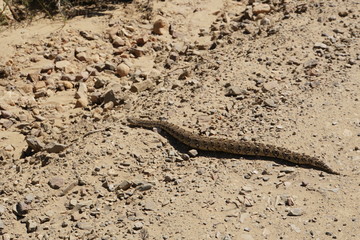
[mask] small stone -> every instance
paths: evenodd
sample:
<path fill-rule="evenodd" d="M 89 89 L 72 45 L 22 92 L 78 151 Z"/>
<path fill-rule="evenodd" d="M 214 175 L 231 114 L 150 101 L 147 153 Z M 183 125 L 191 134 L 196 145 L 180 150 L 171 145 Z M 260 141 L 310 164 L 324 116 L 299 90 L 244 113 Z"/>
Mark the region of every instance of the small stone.
<path fill-rule="evenodd" d="M 31 209 L 30 205 L 24 202 L 18 202 L 16 206 L 15 207 L 16 213 L 21 216 L 27 214 Z"/>
<path fill-rule="evenodd" d="M 85 52 L 81 52 L 77 54 L 76 53 L 76 58 L 81 61 L 89 61 L 87 54 Z"/>
<path fill-rule="evenodd" d="M 279 171 L 282 172 L 289 174 L 287 173 L 291 173 L 295 172 L 295 168 L 291 167 L 287 167 L 282 169 Z"/>
<path fill-rule="evenodd" d="M 71 64 L 69 61 L 65 60 L 61 61 L 59 61 L 55 63 L 55 68 L 58 70 L 64 71 L 66 67 L 70 66 Z"/>
<path fill-rule="evenodd" d="M 89 230 L 93 228 L 92 224 L 88 222 L 85 222 L 81 221 L 76 223 L 76 227 L 82 230 Z"/>
<path fill-rule="evenodd" d="M 43 66 L 40 71 L 42 73 L 47 73 L 51 71 L 52 71 L 54 66 L 52 65 L 46 65 L 48 66 Z"/>
<path fill-rule="evenodd" d="M 2 216 L 5 212 L 6 208 L 2 205 L 0 205 L 0 216 Z"/>
<path fill-rule="evenodd" d="M 28 145 L 28 147 L 34 151 L 34 152 L 38 152 L 43 150 L 45 146 L 45 144 L 39 140 L 33 137 L 29 136 L 26 139 L 26 141 Z"/>
<path fill-rule="evenodd" d="M 83 97 L 82 97 L 78 99 L 77 100 L 75 104 L 75 108 L 84 108 L 88 106 L 89 102 L 87 98 Z"/>
<path fill-rule="evenodd" d="M 126 45 L 126 41 L 119 37 L 118 36 L 114 36 L 113 39 L 112 43 L 115 48 L 121 47 Z"/>
<path fill-rule="evenodd" d="M 152 185 L 147 183 L 146 183 L 144 184 L 143 184 L 137 187 L 137 190 L 144 191 L 150 190 L 152 187 Z"/>
<path fill-rule="evenodd" d="M 293 231 L 297 232 L 295 233 L 300 233 L 301 232 L 300 228 L 293 224 L 289 224 L 289 225 Z"/>
<path fill-rule="evenodd" d="M 27 76 L 27 80 L 30 80 L 31 82 L 35 82 L 39 81 L 40 75 L 37 73 L 29 73 Z"/>
<path fill-rule="evenodd" d="M 252 187 L 248 186 L 244 186 L 241 188 L 243 192 L 249 193 L 252 192 L 253 188 L 252 190 Z"/>
<path fill-rule="evenodd" d="M 136 47 L 138 48 L 134 48 L 130 49 L 130 53 L 134 55 L 134 56 L 138 58 L 139 57 L 141 57 L 145 55 L 146 51 L 145 49 L 141 47 Z"/>
<path fill-rule="evenodd" d="M 261 13 L 267 13 L 271 11 L 271 9 L 270 5 L 266 4 L 257 4 L 253 6 L 252 10 L 253 14 L 257 15 Z"/>
<path fill-rule="evenodd" d="M 254 238 L 249 234 L 241 234 L 239 239 L 244 240 L 254 240 Z"/>
<path fill-rule="evenodd" d="M 124 190 L 124 191 L 129 189 L 131 187 L 131 183 L 125 180 L 126 181 L 121 182 L 117 187 L 117 189 L 119 189 Z"/>
<path fill-rule="evenodd" d="M 316 42 L 314 45 L 314 48 L 317 49 L 328 49 L 329 47 L 325 44 L 320 42 Z"/>
<path fill-rule="evenodd" d="M 124 63 L 122 63 L 118 65 L 116 70 L 118 75 L 121 77 L 127 76 L 129 74 L 130 70 L 129 66 L 128 66 Z"/>
<path fill-rule="evenodd" d="M 339 11 L 338 14 L 340 17 L 344 17 L 348 16 L 348 12 L 346 11 Z"/>
<path fill-rule="evenodd" d="M 31 233 L 36 231 L 37 229 L 37 224 L 36 222 L 32 220 L 28 220 L 26 223 L 27 233 Z"/>
<path fill-rule="evenodd" d="M 77 47 L 75 50 L 75 54 L 81 53 L 82 52 L 86 52 L 87 51 L 87 47 Z"/>
<path fill-rule="evenodd" d="M 54 177 L 50 179 L 48 183 L 50 187 L 54 189 L 58 189 L 62 187 L 64 184 L 64 179 L 60 177 Z"/>
<path fill-rule="evenodd" d="M 153 211 L 157 209 L 157 207 L 155 203 L 155 202 L 149 200 L 145 202 L 143 210 L 148 211 Z"/>
<path fill-rule="evenodd" d="M 105 65 L 103 69 L 113 71 L 117 70 L 116 69 L 116 65 L 113 63 L 109 61 L 107 61 L 106 60 Z"/>
<path fill-rule="evenodd" d="M 196 157 L 198 155 L 198 151 L 196 149 L 192 149 L 188 151 L 188 154 L 192 157 Z"/>
<path fill-rule="evenodd" d="M 150 80 L 146 80 L 141 82 L 135 83 L 131 86 L 130 91 L 135 92 L 141 92 L 147 90 L 148 90 L 154 87 L 154 83 Z"/>
<path fill-rule="evenodd" d="M 12 74 L 12 70 L 11 67 L 7 66 L 0 65 L 0 78 L 5 78 L 11 75 Z"/>
<path fill-rule="evenodd" d="M 310 60 L 309 60 L 304 63 L 304 68 L 313 68 L 317 66 L 318 65 L 318 61 L 314 59 Z"/>
<path fill-rule="evenodd" d="M 278 83 L 276 81 L 272 81 L 270 82 L 264 83 L 263 87 L 263 91 L 265 92 L 270 91 L 277 88 L 278 87 Z"/>
<path fill-rule="evenodd" d="M 45 88 L 46 86 L 46 85 L 45 81 L 40 81 L 36 82 L 33 89 L 34 89 L 34 92 L 36 92 L 40 90 L 41 89 Z"/>
<path fill-rule="evenodd" d="M 143 223 L 139 222 L 136 222 L 133 227 L 134 230 L 139 230 L 143 228 Z"/>
<path fill-rule="evenodd" d="M 59 153 L 63 151 L 67 148 L 67 145 L 58 143 L 57 142 L 53 142 L 51 143 L 50 143 L 45 146 L 45 150 L 49 153 Z"/>
<path fill-rule="evenodd" d="M 264 102 L 265 106 L 271 107 L 275 107 L 273 108 L 277 107 L 277 104 L 275 104 L 274 100 L 270 99 L 266 99 Z"/>
<path fill-rule="evenodd" d="M 298 208 L 293 208 L 288 212 L 288 216 L 300 216 L 304 214 L 302 213 L 304 213 L 302 209 Z"/>
<path fill-rule="evenodd" d="M 238 86 L 231 86 L 227 88 L 227 91 L 226 96 L 234 96 L 243 95 L 247 94 L 247 91 Z"/>
<path fill-rule="evenodd" d="M 0 219 L 0 232 L 1 232 L 5 229 L 5 225 L 3 221 Z"/>
<path fill-rule="evenodd" d="M 72 89 L 73 88 L 73 84 L 71 82 L 67 81 L 62 81 L 62 83 L 66 90 L 67 89 Z"/>

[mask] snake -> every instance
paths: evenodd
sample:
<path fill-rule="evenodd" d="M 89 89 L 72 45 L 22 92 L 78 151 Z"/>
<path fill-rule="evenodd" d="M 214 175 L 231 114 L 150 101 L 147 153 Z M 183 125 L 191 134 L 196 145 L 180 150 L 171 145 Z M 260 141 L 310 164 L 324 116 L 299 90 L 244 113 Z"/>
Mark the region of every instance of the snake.
<path fill-rule="evenodd" d="M 281 147 L 270 144 L 266 144 L 254 141 L 240 140 L 236 140 L 228 138 L 212 137 L 198 135 L 165 120 L 150 120 L 133 117 L 128 117 L 127 120 L 130 126 L 149 128 L 157 128 L 161 129 L 182 143 L 192 148 L 206 151 L 221 152 L 246 156 L 267 157 L 284 160 L 299 165 L 307 165 L 331 174 L 340 175 L 340 173 L 334 170 L 318 157 L 311 156 L 304 153 L 300 153 Z"/>

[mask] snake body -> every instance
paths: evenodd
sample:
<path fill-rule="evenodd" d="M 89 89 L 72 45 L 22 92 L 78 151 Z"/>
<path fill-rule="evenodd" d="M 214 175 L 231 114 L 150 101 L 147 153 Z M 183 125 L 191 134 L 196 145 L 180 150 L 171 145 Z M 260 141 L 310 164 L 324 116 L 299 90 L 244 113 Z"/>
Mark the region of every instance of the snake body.
<path fill-rule="evenodd" d="M 222 152 L 234 154 L 263 157 L 268 157 L 280 159 L 300 165 L 309 165 L 320 169 L 331 174 L 339 175 L 339 173 L 330 168 L 328 165 L 318 158 L 307 155 L 303 153 L 298 153 L 285 148 L 272 145 L 249 141 L 239 140 L 235 140 L 224 138 L 220 138 L 201 136 L 195 134 L 167 121 L 157 120 L 148 120 L 130 117 L 128 119 L 129 125 L 150 128 L 156 127 L 165 131 L 179 141 L 193 148 L 201 150 Z"/>

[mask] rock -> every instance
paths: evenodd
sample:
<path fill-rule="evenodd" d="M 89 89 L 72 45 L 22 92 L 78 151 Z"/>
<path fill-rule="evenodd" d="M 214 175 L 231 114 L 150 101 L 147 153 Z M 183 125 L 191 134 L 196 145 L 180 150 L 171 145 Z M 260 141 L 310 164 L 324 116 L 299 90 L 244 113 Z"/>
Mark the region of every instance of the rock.
<path fill-rule="evenodd" d="M 41 141 L 33 137 L 29 136 L 26 139 L 26 141 L 28 145 L 28 147 L 34 151 L 34 152 L 38 152 L 43 150 L 45 146 L 45 144 Z"/>
<path fill-rule="evenodd" d="M 15 208 L 17 215 L 22 216 L 28 213 L 31 209 L 30 205 L 24 202 L 18 202 L 16 206 L 15 207 Z"/>
<path fill-rule="evenodd" d="M 279 171 L 282 172 L 289 174 L 287 173 L 291 173 L 295 172 L 295 168 L 291 167 L 287 167 L 282 169 Z"/>
<path fill-rule="evenodd" d="M 87 52 L 81 52 L 77 54 L 76 53 L 76 58 L 81 61 L 87 61 L 85 62 L 89 61 L 89 59 L 86 53 Z"/>
<path fill-rule="evenodd" d="M 152 185 L 148 183 L 145 183 L 141 185 L 136 188 L 137 190 L 142 191 L 146 191 L 151 189 L 152 187 Z"/>
<path fill-rule="evenodd" d="M 314 49 L 328 49 L 329 47 L 325 44 L 320 42 L 316 42 L 314 45 Z"/>
<path fill-rule="evenodd" d="M 130 50 L 130 53 L 134 55 L 134 56 L 138 58 L 139 57 L 140 57 L 144 56 L 146 52 L 145 48 L 139 47 L 135 48 L 131 48 Z"/>
<path fill-rule="evenodd" d="M 246 90 L 241 88 L 242 87 L 236 86 L 231 86 L 227 88 L 227 91 L 226 96 L 235 96 L 242 95 L 246 94 Z"/>
<path fill-rule="evenodd" d="M 148 90 L 154 87 L 154 83 L 150 80 L 146 80 L 141 82 L 135 83 L 131 86 L 130 91 L 135 92 L 141 92 L 147 90 Z"/>
<path fill-rule="evenodd" d="M 36 222 L 32 220 L 28 220 L 26 223 L 27 233 L 31 233 L 36 231 L 37 229 L 37 224 Z"/>
<path fill-rule="evenodd" d="M 149 200 L 147 201 L 146 201 L 144 205 L 143 210 L 148 211 L 155 211 L 157 208 L 156 204 L 154 204 L 156 203 L 150 200 Z"/>
<path fill-rule="evenodd" d="M 87 97 L 81 97 L 78 99 L 77 100 L 75 104 L 75 108 L 84 108 L 88 106 L 89 105 L 89 101 L 88 101 Z"/>
<path fill-rule="evenodd" d="M 11 67 L 7 66 L 0 65 L 0 78 L 5 78 L 11 75 L 12 74 L 12 70 Z"/>
<path fill-rule="evenodd" d="M 290 209 L 289 213 L 288 211 L 288 216 L 300 216 L 304 214 L 302 213 L 304 213 L 302 209 L 298 208 L 292 208 L 294 209 Z"/>
<path fill-rule="evenodd" d="M 73 84 L 71 82 L 67 81 L 63 81 L 60 83 L 62 83 L 65 89 L 72 89 L 73 88 Z"/>
<path fill-rule="evenodd" d="M 76 227 L 82 230 L 89 230 L 93 228 L 92 224 L 88 222 L 81 221 L 76 223 Z"/>
<path fill-rule="evenodd" d="M 60 177 L 54 177 L 50 179 L 48 183 L 50 187 L 54 189 L 58 189 L 62 187 L 64 184 L 64 179 Z"/>
<path fill-rule="evenodd" d="M 189 155 L 192 157 L 196 157 L 198 155 L 198 151 L 196 149 L 192 149 L 188 151 Z"/>
<path fill-rule="evenodd" d="M 314 59 L 310 60 L 309 60 L 304 63 L 304 68 L 313 68 L 317 66 L 318 65 L 318 61 Z"/>
<path fill-rule="evenodd" d="M 48 65 L 44 66 L 41 68 L 40 73 L 48 73 L 52 71 L 54 66 L 52 65 Z"/>
<path fill-rule="evenodd" d="M 6 209 L 3 205 L 0 205 L 0 216 L 1 216 L 5 213 Z"/>
<path fill-rule="evenodd" d="M 131 187 L 131 183 L 125 180 L 126 181 L 121 182 L 117 187 L 117 189 L 120 189 L 125 191 L 127 190 Z"/>
<path fill-rule="evenodd" d="M 270 5 L 266 4 L 254 4 L 254 7 L 253 5 L 252 10 L 253 14 L 257 15 L 261 13 L 267 13 L 271 11 L 271 9 Z"/>
<path fill-rule="evenodd" d="M 86 52 L 87 51 L 87 47 L 77 47 L 75 50 L 75 54 L 81 53 L 82 52 Z"/>
<path fill-rule="evenodd" d="M 155 22 L 153 26 L 153 31 L 152 31 L 154 34 L 163 35 L 166 33 L 166 28 L 167 24 L 164 19 L 159 19 L 156 21 Z"/>
<path fill-rule="evenodd" d="M 85 71 L 83 71 L 78 74 L 76 74 L 75 79 L 77 81 L 86 81 L 89 77 L 89 72 Z"/>
<path fill-rule="evenodd" d="M 49 153 L 59 153 L 65 150 L 68 146 L 66 145 L 54 142 L 47 144 L 44 149 Z"/>
<path fill-rule="evenodd" d="M 41 76 L 37 73 L 29 73 L 27 76 L 27 80 L 31 80 L 30 81 L 35 83 L 35 82 L 39 81 L 40 77 Z"/>
<path fill-rule="evenodd" d="M 40 90 L 41 89 L 46 88 L 46 83 L 43 81 L 37 81 L 34 85 L 33 91 L 36 92 Z"/>
<path fill-rule="evenodd" d="M 143 223 L 139 222 L 136 222 L 133 227 L 134 230 L 139 230 L 143 228 Z"/>
<path fill-rule="evenodd" d="M 95 37 L 94 34 L 91 33 L 86 31 L 81 31 L 79 32 L 81 36 L 85 38 L 87 40 L 91 40 L 89 41 L 94 40 L 96 39 L 96 35 Z"/>
<path fill-rule="evenodd" d="M 273 101 L 275 100 L 269 99 L 268 99 L 264 100 L 265 107 L 266 106 L 271 107 L 275 107 L 273 108 L 277 107 L 277 104 Z"/>
<path fill-rule="evenodd" d="M 113 62 L 107 61 L 106 60 L 105 65 L 103 69 L 112 71 L 116 71 L 116 66 Z"/>
<path fill-rule="evenodd" d="M 122 63 L 118 65 L 116 70 L 118 75 L 121 77 L 127 76 L 129 74 L 130 70 L 129 66 L 128 66 L 124 63 Z"/>
<path fill-rule="evenodd" d="M 343 11 L 339 11 L 338 14 L 340 17 L 344 17 L 348 16 L 348 12 L 344 10 Z"/>
<path fill-rule="evenodd" d="M 1 232 L 5 229 L 5 225 L 3 221 L 0 219 L 0 232 Z"/>
<path fill-rule="evenodd" d="M 273 81 L 265 83 L 263 85 L 263 91 L 265 92 L 270 91 L 277 88 L 278 87 L 278 83 L 276 81 Z"/>
<path fill-rule="evenodd" d="M 117 36 L 116 35 L 113 39 L 112 43 L 115 48 L 121 47 L 126 45 L 126 41 L 121 38 Z"/>
<path fill-rule="evenodd" d="M 241 234 L 239 240 L 254 240 L 254 238 L 249 234 Z"/>
<path fill-rule="evenodd" d="M 70 62 L 66 60 L 61 60 L 63 61 L 59 61 L 55 63 L 55 68 L 58 70 L 63 71 L 67 68 L 66 67 L 70 66 L 71 63 Z"/>

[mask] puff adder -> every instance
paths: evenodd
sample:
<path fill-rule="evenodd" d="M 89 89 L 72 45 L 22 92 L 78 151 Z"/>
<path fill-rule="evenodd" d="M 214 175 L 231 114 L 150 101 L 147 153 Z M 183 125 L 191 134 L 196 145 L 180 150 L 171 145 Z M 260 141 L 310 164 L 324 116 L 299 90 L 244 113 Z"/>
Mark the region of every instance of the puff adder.
<path fill-rule="evenodd" d="M 318 158 L 307 155 L 303 153 L 298 153 L 285 148 L 279 147 L 273 145 L 241 140 L 235 140 L 224 138 L 220 138 L 201 136 L 195 134 L 166 121 L 158 120 L 148 120 L 132 117 L 128 117 L 128 121 L 130 125 L 135 126 L 150 128 L 154 127 L 162 129 L 179 141 L 193 148 L 201 150 L 222 152 L 243 155 L 263 157 L 268 157 L 280 159 L 300 165 L 308 165 L 322 170 L 328 173 L 339 175 L 339 173 L 330 168 L 328 165 Z"/>

